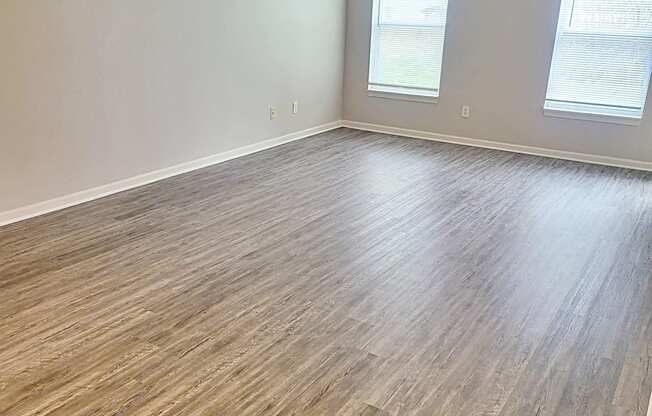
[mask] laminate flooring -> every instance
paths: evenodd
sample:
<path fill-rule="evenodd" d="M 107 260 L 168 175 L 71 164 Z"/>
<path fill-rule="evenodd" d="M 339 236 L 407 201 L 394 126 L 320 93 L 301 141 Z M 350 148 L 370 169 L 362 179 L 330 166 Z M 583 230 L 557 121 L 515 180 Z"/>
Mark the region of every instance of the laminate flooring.
<path fill-rule="evenodd" d="M 652 384 L 652 174 L 345 129 L 333 131 L 30 220 L 0 228 L 0 415 L 147 415 L 538 416 L 646 416 Z"/>

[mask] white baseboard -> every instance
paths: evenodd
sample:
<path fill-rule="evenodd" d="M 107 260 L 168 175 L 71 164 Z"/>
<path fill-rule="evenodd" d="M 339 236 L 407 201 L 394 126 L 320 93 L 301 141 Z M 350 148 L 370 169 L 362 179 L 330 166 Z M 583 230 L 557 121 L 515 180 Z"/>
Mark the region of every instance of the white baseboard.
<path fill-rule="evenodd" d="M 650 402 L 649 400 L 649 405 L 648 409 L 647 416 L 652 416 L 652 395 L 651 393 Z"/>
<path fill-rule="evenodd" d="M 570 152 L 484 140 L 441 134 L 381 125 L 346 120 L 333 122 L 239 148 L 233 150 L 177 165 L 83 191 L 9 211 L 0 212 L 0 226 L 6 225 L 60 210 L 165 179 L 257 152 L 338 128 L 343 127 L 412 138 L 464 145 L 511 152 L 580 162 L 646 171 L 652 171 L 652 162 L 641 161 L 580 153 Z"/>
<path fill-rule="evenodd" d="M 349 128 L 412 138 L 470 146 L 552 158 L 616 167 L 647 171 L 652 171 L 652 162 L 648 162 L 635 160 L 588 154 L 563 151 L 485 140 L 462 137 L 380 125 L 344 120 L 341 125 Z"/>
<path fill-rule="evenodd" d="M 57 198 L 12 210 L 0 213 L 0 226 L 6 225 L 60 210 L 148 184 L 185 173 L 220 163 L 257 152 L 338 128 L 343 126 L 341 121 L 337 121 L 304 130 L 221 153 L 144 174 Z"/>

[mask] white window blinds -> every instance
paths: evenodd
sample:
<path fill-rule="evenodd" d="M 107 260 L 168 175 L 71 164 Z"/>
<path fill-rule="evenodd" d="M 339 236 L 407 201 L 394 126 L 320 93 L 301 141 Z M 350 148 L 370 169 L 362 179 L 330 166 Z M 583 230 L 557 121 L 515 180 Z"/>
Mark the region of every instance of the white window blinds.
<path fill-rule="evenodd" d="M 652 0 L 562 0 L 559 22 L 545 105 L 546 110 L 563 111 L 637 119 L 642 117 L 648 89 L 652 64 Z"/>
<path fill-rule="evenodd" d="M 439 93 L 448 0 L 374 0 L 369 83 L 369 90 L 403 94 L 437 97 Z"/>

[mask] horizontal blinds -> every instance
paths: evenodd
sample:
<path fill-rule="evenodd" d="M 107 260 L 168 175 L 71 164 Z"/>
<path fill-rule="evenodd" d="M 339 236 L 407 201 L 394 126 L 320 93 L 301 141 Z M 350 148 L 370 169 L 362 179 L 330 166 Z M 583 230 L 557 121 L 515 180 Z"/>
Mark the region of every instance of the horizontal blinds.
<path fill-rule="evenodd" d="M 374 17 L 372 39 L 370 77 L 370 86 L 383 86 L 410 89 L 435 91 L 439 89 L 445 32 L 447 0 L 376 0 L 374 7 Z"/>
<path fill-rule="evenodd" d="M 559 25 L 552 63 L 546 105 L 553 108 L 558 104 L 568 109 L 570 105 L 585 106 L 598 108 L 597 112 L 603 112 L 611 106 L 617 114 L 622 114 L 622 109 L 631 110 L 631 114 L 640 116 L 645 103 L 652 64 L 652 0 L 562 0 Z"/>
<path fill-rule="evenodd" d="M 652 1 L 648 0 L 576 0 L 571 2 L 570 16 L 566 16 L 567 28 L 577 31 L 587 31 L 599 33 L 617 33 L 634 35 L 649 36 L 652 29 Z"/>
<path fill-rule="evenodd" d="M 444 26 L 446 22 L 447 1 L 437 0 L 379 0 L 379 11 L 378 20 L 380 24 L 404 24 L 415 25 L 438 26 Z"/>

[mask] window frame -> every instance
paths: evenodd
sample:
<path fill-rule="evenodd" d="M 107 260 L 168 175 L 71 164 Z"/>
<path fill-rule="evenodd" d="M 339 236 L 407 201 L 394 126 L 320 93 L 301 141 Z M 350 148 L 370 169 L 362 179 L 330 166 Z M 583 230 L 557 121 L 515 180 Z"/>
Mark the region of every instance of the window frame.
<path fill-rule="evenodd" d="M 378 46 L 375 40 L 377 28 L 381 26 L 380 17 L 380 8 L 382 0 L 372 0 L 372 15 L 370 35 L 369 59 L 367 85 L 367 93 L 369 97 L 426 103 L 434 104 L 438 103 L 443 75 L 444 60 L 446 47 L 446 33 L 448 18 L 448 9 L 446 15 L 446 19 L 443 25 L 423 25 L 398 23 L 398 22 L 387 24 L 388 26 L 415 27 L 439 27 L 443 29 L 444 33 L 444 37 L 441 60 L 441 66 L 439 84 L 439 88 L 433 89 L 427 89 L 375 83 L 371 82 L 374 69 L 374 58 L 378 52 Z M 447 0 L 447 10 L 449 4 Z"/>
<path fill-rule="evenodd" d="M 590 103 L 570 102 L 549 99 L 548 94 L 551 88 L 555 55 L 561 36 L 570 34 L 579 36 L 602 37 L 609 36 L 621 38 L 630 37 L 635 37 L 652 39 L 652 35 L 646 36 L 641 36 L 615 31 L 563 30 L 564 26 L 571 27 L 571 21 L 561 21 L 565 13 L 566 0 L 562 0 L 560 5 L 552 54 L 549 67 L 548 81 L 544 101 L 543 112 L 545 116 L 595 122 L 633 126 L 639 126 L 644 115 L 647 102 L 650 98 L 650 91 L 652 83 L 652 66 L 647 78 L 647 86 L 645 99 L 639 113 L 638 108 L 623 107 L 616 105 L 603 105 Z M 572 19 L 572 9 L 569 14 L 569 18 Z"/>

